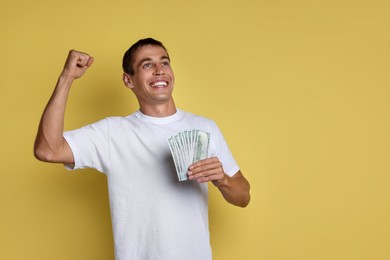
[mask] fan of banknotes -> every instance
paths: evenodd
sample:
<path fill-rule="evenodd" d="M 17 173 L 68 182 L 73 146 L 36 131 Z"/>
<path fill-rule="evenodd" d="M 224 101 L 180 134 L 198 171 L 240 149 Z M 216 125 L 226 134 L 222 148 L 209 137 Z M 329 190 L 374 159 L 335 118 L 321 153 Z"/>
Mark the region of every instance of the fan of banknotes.
<path fill-rule="evenodd" d="M 193 163 L 203 159 L 207 158 L 210 137 L 210 133 L 195 129 L 193 130 L 187 130 L 180 132 L 176 135 L 168 138 L 169 147 L 173 158 L 177 173 L 179 181 L 183 181 L 188 179 L 187 173 L 188 171 L 188 167 Z"/>

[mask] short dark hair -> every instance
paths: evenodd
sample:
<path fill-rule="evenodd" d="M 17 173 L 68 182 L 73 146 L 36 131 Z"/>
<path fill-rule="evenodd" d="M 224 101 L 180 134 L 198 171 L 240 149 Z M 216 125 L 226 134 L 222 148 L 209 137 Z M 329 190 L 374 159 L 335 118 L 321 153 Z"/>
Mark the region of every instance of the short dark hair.
<path fill-rule="evenodd" d="M 148 45 L 158 46 L 163 48 L 167 53 L 168 54 L 167 50 L 163 44 L 159 41 L 152 38 L 147 38 L 139 40 L 135 43 L 125 52 L 122 63 L 122 67 L 124 72 L 129 74 L 130 75 L 134 75 L 134 67 L 133 69 L 134 57 L 135 55 L 137 50 L 142 47 Z"/>

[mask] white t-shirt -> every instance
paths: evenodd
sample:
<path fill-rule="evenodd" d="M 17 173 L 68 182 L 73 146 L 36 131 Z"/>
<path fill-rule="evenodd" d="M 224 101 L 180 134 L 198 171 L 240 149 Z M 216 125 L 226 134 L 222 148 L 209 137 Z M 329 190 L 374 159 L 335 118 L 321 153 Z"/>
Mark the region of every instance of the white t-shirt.
<path fill-rule="evenodd" d="M 217 156 L 222 163 L 225 172 L 232 177 L 239 169 L 219 129 L 213 121 L 178 109 L 174 115 L 162 118 L 151 117 L 143 114 L 139 111 L 127 117 L 110 117 L 76 130 L 65 132 L 64 136 L 71 148 L 75 159 L 75 165 L 73 169 L 88 168 L 93 168 L 107 175 L 110 205 L 114 236 L 115 254 L 117 260 L 207 260 L 212 258 L 209 238 L 208 215 L 208 199 L 207 184 L 200 184 L 195 181 L 185 181 L 179 182 L 167 139 L 181 131 L 197 129 L 210 133 L 209 156 Z"/>

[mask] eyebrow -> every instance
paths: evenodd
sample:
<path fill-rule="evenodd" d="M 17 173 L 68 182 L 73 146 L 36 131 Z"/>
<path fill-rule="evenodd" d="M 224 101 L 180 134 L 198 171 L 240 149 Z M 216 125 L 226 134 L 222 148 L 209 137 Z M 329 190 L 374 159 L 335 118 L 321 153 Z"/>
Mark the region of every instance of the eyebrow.
<path fill-rule="evenodd" d="M 152 61 L 152 58 L 148 58 L 150 57 L 146 58 L 145 58 L 141 60 L 138 64 L 138 67 L 143 63 L 147 61 Z M 169 62 L 170 60 L 169 56 L 164 56 L 166 55 L 162 56 L 161 55 L 160 60 L 165 60 L 166 58 Z"/>

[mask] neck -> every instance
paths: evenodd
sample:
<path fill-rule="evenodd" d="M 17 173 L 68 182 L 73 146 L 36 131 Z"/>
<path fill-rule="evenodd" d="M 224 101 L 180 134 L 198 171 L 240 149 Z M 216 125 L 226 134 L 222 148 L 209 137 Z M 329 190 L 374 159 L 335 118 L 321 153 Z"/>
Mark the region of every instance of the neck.
<path fill-rule="evenodd" d="M 170 116 L 176 113 L 176 107 L 174 103 L 175 102 L 171 102 L 173 103 L 165 104 L 150 106 L 140 106 L 140 110 L 143 114 L 154 117 L 165 117 Z"/>

